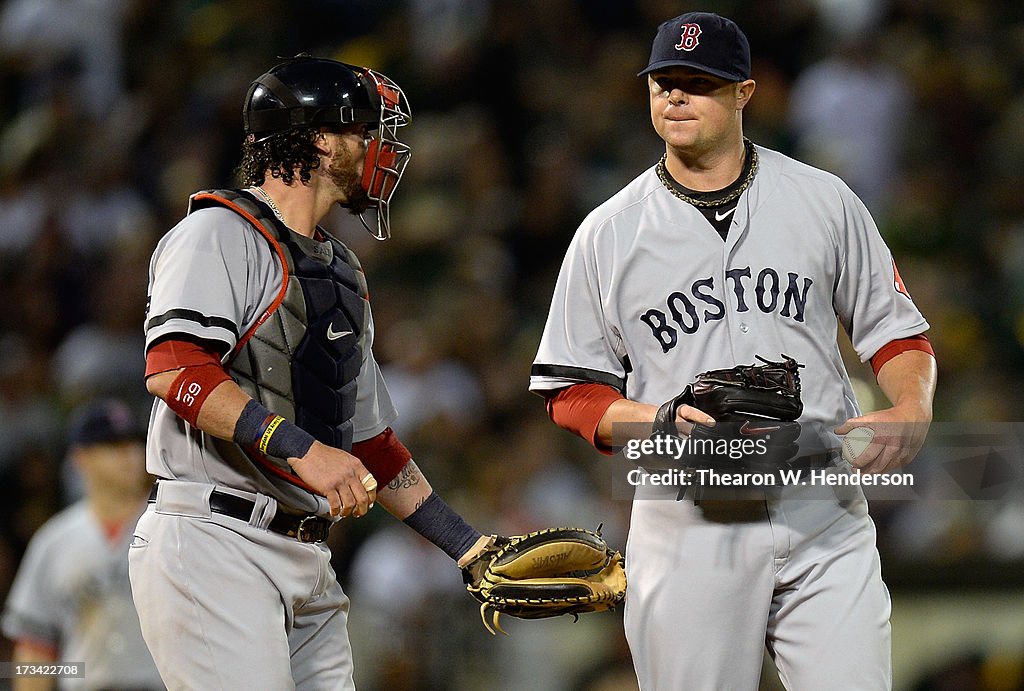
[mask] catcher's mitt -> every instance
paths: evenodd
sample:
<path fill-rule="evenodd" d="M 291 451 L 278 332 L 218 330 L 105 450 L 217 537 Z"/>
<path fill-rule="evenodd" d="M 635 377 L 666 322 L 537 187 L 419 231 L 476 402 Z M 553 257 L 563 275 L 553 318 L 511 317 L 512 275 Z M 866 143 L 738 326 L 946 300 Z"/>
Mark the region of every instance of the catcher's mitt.
<path fill-rule="evenodd" d="M 469 592 L 482 603 L 480 610 L 484 626 L 494 635 L 496 629 L 504 634 L 499 621 L 501 613 L 528 620 L 570 614 L 577 618 L 579 613 L 609 610 L 625 598 L 626 580 L 622 555 L 609 547 L 599 532 L 576 528 L 550 528 L 511 538 L 498 536 L 472 561 L 463 568 L 463 576 Z M 492 615 L 493 629 L 488 620 L 489 611 Z"/>
<path fill-rule="evenodd" d="M 758 452 L 746 455 L 741 463 L 733 464 L 742 467 L 776 467 L 796 457 L 798 451 L 797 440 L 800 435 L 800 425 L 796 422 L 803 410 L 799 371 L 803 365 L 783 354 L 783 361 L 776 362 L 757 356 L 762 364 L 744 365 L 702 373 L 677 396 L 661 406 L 656 415 L 653 430 L 655 434 L 678 435 L 675 420 L 678 408 L 685 404 L 703 411 L 716 420 L 715 426 L 695 424 L 690 434 L 691 440 L 751 440 L 757 443 Z M 707 465 L 707 457 L 688 458 L 689 465 Z"/>

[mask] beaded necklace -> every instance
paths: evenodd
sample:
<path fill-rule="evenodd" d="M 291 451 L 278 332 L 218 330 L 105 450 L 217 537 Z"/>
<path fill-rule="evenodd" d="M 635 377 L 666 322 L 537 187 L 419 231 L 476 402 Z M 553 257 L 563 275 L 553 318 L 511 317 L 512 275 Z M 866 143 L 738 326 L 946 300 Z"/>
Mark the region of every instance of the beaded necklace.
<path fill-rule="evenodd" d="M 739 187 L 723 198 L 707 200 L 694 198 L 682 192 L 669 176 L 666 165 L 667 153 L 662 156 L 656 168 L 657 174 L 663 185 L 676 197 L 696 207 L 706 208 L 723 206 L 737 199 L 750 185 L 755 175 L 758 165 L 758 159 L 756 149 L 746 138 L 744 141 L 751 157 L 750 167 L 746 176 Z"/>

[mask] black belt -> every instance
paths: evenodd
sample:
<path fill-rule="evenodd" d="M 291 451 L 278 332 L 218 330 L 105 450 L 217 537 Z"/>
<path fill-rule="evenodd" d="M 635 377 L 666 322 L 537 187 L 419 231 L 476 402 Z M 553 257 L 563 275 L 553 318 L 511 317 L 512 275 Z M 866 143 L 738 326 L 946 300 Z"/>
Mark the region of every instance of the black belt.
<path fill-rule="evenodd" d="M 305 543 L 326 541 L 332 521 L 314 514 L 307 515 L 286 513 L 279 508 L 267 528 L 271 531 Z M 209 505 L 212 512 L 249 522 L 255 507 L 255 502 L 235 495 L 215 490 L 210 494 Z M 157 496 L 158 483 L 153 486 L 148 499 L 149 503 L 155 503 Z"/>

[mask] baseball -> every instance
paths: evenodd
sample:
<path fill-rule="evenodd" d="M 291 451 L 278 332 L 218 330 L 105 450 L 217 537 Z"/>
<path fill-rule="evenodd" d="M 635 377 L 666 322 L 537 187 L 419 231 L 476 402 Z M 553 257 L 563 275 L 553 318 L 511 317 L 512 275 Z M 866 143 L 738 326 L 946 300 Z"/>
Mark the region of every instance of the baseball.
<path fill-rule="evenodd" d="M 852 465 L 857 458 L 861 455 L 873 438 L 875 433 L 873 429 L 866 427 L 858 427 L 849 431 L 845 436 L 843 441 L 842 450 L 843 458 Z"/>

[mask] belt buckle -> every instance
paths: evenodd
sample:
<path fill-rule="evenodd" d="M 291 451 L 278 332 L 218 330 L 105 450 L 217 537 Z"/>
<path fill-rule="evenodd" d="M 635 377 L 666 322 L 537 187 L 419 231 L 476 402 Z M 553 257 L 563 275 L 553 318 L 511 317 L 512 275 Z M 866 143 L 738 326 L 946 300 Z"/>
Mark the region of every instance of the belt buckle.
<path fill-rule="evenodd" d="M 312 515 L 307 515 L 300 520 L 296 533 L 296 539 L 302 543 L 321 542 L 326 540 L 327 534 L 326 526 L 318 520 L 320 516 Z"/>

